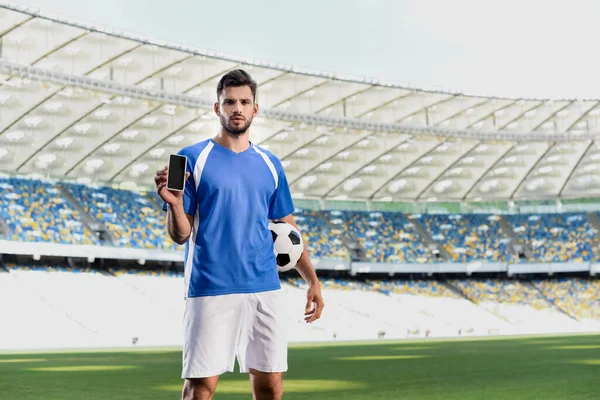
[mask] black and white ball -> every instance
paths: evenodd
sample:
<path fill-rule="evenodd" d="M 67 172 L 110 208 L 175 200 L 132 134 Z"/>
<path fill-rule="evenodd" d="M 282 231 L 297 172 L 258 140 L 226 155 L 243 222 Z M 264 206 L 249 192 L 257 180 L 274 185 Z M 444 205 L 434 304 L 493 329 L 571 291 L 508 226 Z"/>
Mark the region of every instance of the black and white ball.
<path fill-rule="evenodd" d="M 274 223 L 270 221 L 269 226 L 274 242 L 274 252 L 276 257 L 278 269 L 279 272 L 284 272 L 290 270 L 296 266 L 298 261 L 302 255 L 304 249 L 304 245 L 302 237 L 298 230 L 293 225 L 280 221 Z"/>

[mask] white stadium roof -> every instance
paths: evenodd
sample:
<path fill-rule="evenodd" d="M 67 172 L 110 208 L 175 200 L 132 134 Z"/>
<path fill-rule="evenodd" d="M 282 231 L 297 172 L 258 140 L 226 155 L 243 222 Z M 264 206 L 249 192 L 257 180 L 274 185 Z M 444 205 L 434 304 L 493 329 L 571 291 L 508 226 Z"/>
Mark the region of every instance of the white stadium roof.
<path fill-rule="evenodd" d="M 402 201 L 577 198 L 600 195 L 600 101 L 496 98 L 399 86 L 370 79 L 348 77 L 233 57 L 99 27 L 0 1 L 0 170 L 10 174 L 43 174 L 61 178 L 114 184 L 152 186 L 154 172 L 165 164 L 170 152 L 215 135 L 220 123 L 212 111 L 217 81 L 226 72 L 237 67 L 247 69 L 259 84 L 258 101 L 262 109 L 252 128 L 252 140 L 281 157 L 294 197 Z"/>

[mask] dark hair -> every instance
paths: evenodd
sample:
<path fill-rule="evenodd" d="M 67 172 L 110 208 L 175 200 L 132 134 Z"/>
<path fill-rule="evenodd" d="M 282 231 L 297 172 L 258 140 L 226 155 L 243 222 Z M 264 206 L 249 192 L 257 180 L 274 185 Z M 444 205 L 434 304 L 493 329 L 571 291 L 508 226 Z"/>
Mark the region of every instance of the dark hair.
<path fill-rule="evenodd" d="M 252 92 L 255 103 L 256 101 L 257 84 L 247 72 L 241 69 L 236 69 L 227 73 L 222 77 L 218 83 L 217 88 L 217 101 L 222 94 L 224 89 L 228 87 L 232 87 L 249 86 Z"/>

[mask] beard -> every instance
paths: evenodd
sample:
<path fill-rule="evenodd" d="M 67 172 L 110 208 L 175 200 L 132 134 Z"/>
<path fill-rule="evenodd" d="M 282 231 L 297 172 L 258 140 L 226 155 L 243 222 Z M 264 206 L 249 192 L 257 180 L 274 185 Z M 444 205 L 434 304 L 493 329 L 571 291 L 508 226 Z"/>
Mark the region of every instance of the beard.
<path fill-rule="evenodd" d="M 227 132 L 233 136 L 240 136 L 246 133 L 252 122 L 252 118 L 248 119 L 250 120 L 245 119 L 245 124 L 240 126 L 236 126 L 232 125 L 232 121 L 227 119 L 221 114 L 220 121 L 222 126 Z"/>

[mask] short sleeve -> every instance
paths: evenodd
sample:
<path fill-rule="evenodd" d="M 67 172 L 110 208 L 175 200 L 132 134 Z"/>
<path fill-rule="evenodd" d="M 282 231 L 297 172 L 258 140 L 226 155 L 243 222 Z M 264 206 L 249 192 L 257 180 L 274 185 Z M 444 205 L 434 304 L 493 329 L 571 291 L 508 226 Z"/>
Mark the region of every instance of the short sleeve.
<path fill-rule="evenodd" d="M 183 204 L 184 212 L 189 215 L 195 215 L 197 207 L 197 192 L 194 177 L 193 169 L 191 164 L 190 157 L 181 150 L 177 154 L 187 156 L 186 171 L 190 173 L 190 175 L 186 181 L 184 188 L 183 200 Z M 167 211 L 167 205 L 164 201 L 162 207 L 163 211 Z"/>
<path fill-rule="evenodd" d="M 272 196 L 269 208 L 268 217 L 270 220 L 274 220 L 282 218 L 292 214 L 295 209 L 285 173 L 282 167 L 279 167 L 278 172 L 278 184 L 277 188 Z"/>

